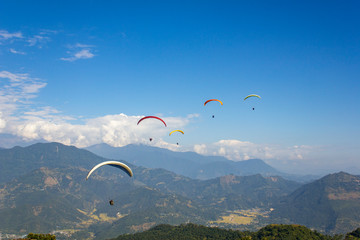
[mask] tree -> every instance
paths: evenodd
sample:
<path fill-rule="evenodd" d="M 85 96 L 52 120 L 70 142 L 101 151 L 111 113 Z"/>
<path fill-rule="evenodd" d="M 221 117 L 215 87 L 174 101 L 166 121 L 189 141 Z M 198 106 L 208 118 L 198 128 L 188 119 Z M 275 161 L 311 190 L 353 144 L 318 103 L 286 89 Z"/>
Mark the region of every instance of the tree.
<path fill-rule="evenodd" d="M 56 240 L 56 236 L 55 235 L 47 234 L 41 234 L 29 233 L 27 236 L 27 238 L 33 240 L 33 239 L 36 240 Z"/>

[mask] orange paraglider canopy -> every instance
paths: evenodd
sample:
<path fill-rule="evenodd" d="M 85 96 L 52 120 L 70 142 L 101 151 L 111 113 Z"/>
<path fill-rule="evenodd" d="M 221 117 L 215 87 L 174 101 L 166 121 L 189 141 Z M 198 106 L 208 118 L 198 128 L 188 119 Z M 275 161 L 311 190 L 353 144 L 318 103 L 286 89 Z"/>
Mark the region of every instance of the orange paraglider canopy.
<path fill-rule="evenodd" d="M 211 99 L 207 100 L 204 104 L 204 106 L 209 102 L 213 101 L 217 101 L 222 105 L 223 105 L 222 101 L 221 101 L 217 99 Z"/>

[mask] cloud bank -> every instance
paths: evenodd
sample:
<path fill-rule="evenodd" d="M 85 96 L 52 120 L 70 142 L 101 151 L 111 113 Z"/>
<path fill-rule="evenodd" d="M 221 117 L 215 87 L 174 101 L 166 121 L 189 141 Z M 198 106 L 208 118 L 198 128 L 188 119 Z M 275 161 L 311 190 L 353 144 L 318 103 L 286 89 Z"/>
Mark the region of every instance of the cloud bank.
<path fill-rule="evenodd" d="M 1 70 L 0 75 L 1 84 L 0 97 L 0 133 L 5 134 L 11 134 L 21 138 L 26 141 L 40 140 L 53 141 L 69 145 L 74 145 L 78 147 L 84 147 L 98 143 L 104 142 L 113 146 L 123 146 L 132 143 L 148 143 L 150 137 L 155 140 L 151 143 L 155 146 L 176 149 L 175 144 L 169 144 L 162 140 L 162 137 L 167 135 L 170 128 L 183 128 L 188 122 L 197 115 L 191 115 L 184 117 L 162 117 L 167 122 L 168 128 L 164 127 L 162 123 L 149 119 L 144 121 L 137 125 L 138 120 L 144 116 L 129 116 L 122 113 L 113 115 L 109 115 L 85 120 L 82 124 L 74 124 L 70 122 L 78 119 L 64 115 L 59 111 L 49 106 L 38 106 L 33 100 L 37 97 L 37 93 L 46 86 L 46 82 L 31 77 L 27 74 L 19 74 Z"/>
<path fill-rule="evenodd" d="M 193 150 L 198 153 L 204 155 L 208 155 L 223 156 L 231 160 L 238 161 L 247 160 L 257 158 L 265 160 L 268 159 L 276 159 L 303 160 L 305 156 L 311 152 L 314 148 L 314 147 L 302 145 L 302 146 L 283 147 L 278 145 L 262 144 L 258 144 L 246 141 L 234 140 L 221 140 L 211 144 L 198 144 L 194 145 Z"/>
<path fill-rule="evenodd" d="M 192 146 L 180 146 L 165 141 L 170 131 L 176 129 L 185 129 L 198 114 L 193 114 L 183 117 L 162 117 L 169 127 L 164 127 L 163 123 L 154 119 L 147 119 L 137 125 L 138 120 L 144 116 L 130 116 L 122 113 L 83 120 L 65 115 L 60 111 L 50 106 L 39 106 L 34 102 L 40 90 L 46 86 L 46 82 L 36 78 L 31 77 L 27 74 L 12 73 L 7 71 L 0 71 L 0 134 L 14 136 L 18 139 L 29 142 L 39 141 L 58 142 L 79 147 L 85 147 L 100 143 L 106 143 L 112 146 L 119 147 L 131 144 L 148 144 L 176 151 L 194 151 L 203 155 L 223 156 L 231 160 L 240 161 L 255 158 L 268 160 L 290 161 L 303 161 L 310 154 L 319 149 L 309 146 L 297 146 L 285 147 L 277 145 L 260 144 L 234 139 L 220 140 L 214 143 L 202 144 L 196 144 Z M 150 144 L 149 138 L 154 139 Z M 76 125 L 72 122 L 81 122 Z"/>

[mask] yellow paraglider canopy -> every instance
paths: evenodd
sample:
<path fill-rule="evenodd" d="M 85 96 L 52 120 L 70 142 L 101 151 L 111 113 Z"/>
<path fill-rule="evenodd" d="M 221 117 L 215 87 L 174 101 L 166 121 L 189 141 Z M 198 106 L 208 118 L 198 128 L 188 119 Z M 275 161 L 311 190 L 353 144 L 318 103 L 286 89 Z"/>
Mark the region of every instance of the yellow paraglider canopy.
<path fill-rule="evenodd" d="M 169 134 L 170 137 L 172 133 L 177 132 L 181 132 L 183 134 L 185 133 L 181 130 L 173 130 L 175 131 L 171 131 Z"/>

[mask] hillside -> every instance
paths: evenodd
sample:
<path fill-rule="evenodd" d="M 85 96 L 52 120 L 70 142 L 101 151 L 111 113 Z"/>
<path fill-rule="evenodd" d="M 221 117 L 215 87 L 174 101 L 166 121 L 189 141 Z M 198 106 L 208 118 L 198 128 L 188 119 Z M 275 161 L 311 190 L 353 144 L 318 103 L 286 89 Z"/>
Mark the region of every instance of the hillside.
<path fill-rule="evenodd" d="M 292 193 L 288 196 L 284 197 L 278 205 L 274 206 L 275 210 L 271 213 L 274 220 L 278 217 L 283 222 L 285 218 L 290 222 L 304 225 L 310 227 L 314 227 L 328 233 L 332 233 L 347 232 L 359 226 L 360 222 L 360 176 L 356 176 L 342 172 L 334 174 L 331 174 L 311 183 L 304 185 Z"/>
<path fill-rule="evenodd" d="M 86 170 L 77 168 L 62 168 L 50 169 L 44 167 L 33 171 L 8 183 L 0 185 L 0 220 L 0 231 L 5 232 L 49 232 L 56 229 L 80 228 L 88 226 L 87 222 L 91 222 L 94 208 L 107 204 L 107 196 L 111 196 L 115 192 L 128 191 L 134 188 L 129 179 L 124 176 L 120 175 L 121 181 L 109 181 L 103 178 L 95 178 L 90 181 L 85 181 Z"/>
<path fill-rule="evenodd" d="M 119 203 L 122 204 L 116 207 L 116 211 L 123 213 L 125 216 L 115 221 L 110 225 L 97 227 L 93 225 L 93 230 L 96 234 L 97 238 L 102 239 L 114 237 L 119 235 L 119 233 L 133 233 L 146 230 L 158 224 L 167 224 L 176 225 L 187 222 L 192 222 L 200 224 L 205 224 L 210 220 L 216 220 L 221 211 L 208 207 L 206 208 L 201 207 L 195 202 L 187 198 L 174 194 L 165 194 L 160 191 L 148 188 L 140 188 L 125 195 L 125 194 L 115 199 L 115 203 Z"/>
<path fill-rule="evenodd" d="M 39 143 L 25 147 L 16 147 L 9 149 L 0 149 L 0 183 L 9 181 L 13 178 L 26 174 L 33 170 L 43 167 L 53 168 L 64 167 L 80 167 L 88 169 L 98 163 L 104 161 L 104 158 L 98 156 L 88 151 L 71 146 L 67 146 L 59 143 Z"/>
<path fill-rule="evenodd" d="M 285 193 L 281 184 L 277 186 L 277 193 L 275 190 L 277 185 L 272 185 L 273 180 L 266 179 L 259 175 L 243 177 L 229 176 L 206 181 L 194 180 L 176 175 L 161 169 L 153 170 L 134 167 L 134 175 L 139 177 L 133 179 L 128 177 L 123 173 L 100 172 L 90 179 L 85 181 L 87 170 L 80 168 L 58 168 L 54 169 L 42 168 L 33 171 L 12 181 L 0 185 L 0 213 L 2 217 L 0 221 L 0 231 L 14 233 L 64 231 L 64 229 L 72 229 L 77 232 L 78 236 L 87 236 L 90 232 L 96 235 L 98 239 L 114 237 L 121 233 L 128 233 L 146 230 L 150 227 L 161 223 L 176 224 L 187 222 L 192 222 L 200 224 L 208 224 L 210 220 L 216 226 L 216 220 L 229 211 L 238 209 L 260 207 L 269 207 L 270 199 L 263 196 L 268 196 L 267 188 L 275 200 Z M 146 181 L 147 177 L 141 178 L 143 172 L 156 175 L 156 181 Z M 111 198 L 115 201 L 114 206 L 109 206 L 107 201 Z M 157 184 L 168 182 L 169 189 L 163 188 L 164 184 Z M 252 187 L 258 194 L 250 194 Z M 186 188 L 186 192 L 179 190 Z"/>

